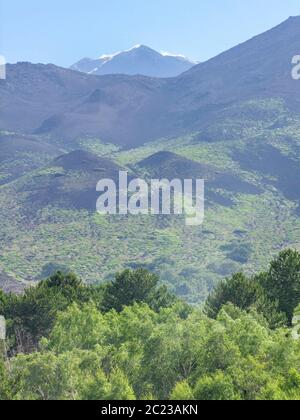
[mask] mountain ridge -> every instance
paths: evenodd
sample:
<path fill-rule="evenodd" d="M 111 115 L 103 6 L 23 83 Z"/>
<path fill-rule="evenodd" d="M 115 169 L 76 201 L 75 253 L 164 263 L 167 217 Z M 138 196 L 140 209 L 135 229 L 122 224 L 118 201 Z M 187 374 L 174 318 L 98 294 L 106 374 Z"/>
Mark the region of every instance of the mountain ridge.
<path fill-rule="evenodd" d="M 167 77 L 175 77 L 189 69 L 196 64 L 196 63 L 183 56 L 157 52 L 151 48 L 144 45 L 136 45 L 131 49 L 108 55 L 103 55 L 97 59 L 85 58 L 72 65 L 70 69 L 81 72 L 94 75 L 122 74 L 129 75 L 142 75 L 150 77 L 158 77 L 162 78 Z"/>
<path fill-rule="evenodd" d="M 7 81 L 0 81 L 0 93 L 4 106 L 0 118 L 0 129 L 14 131 L 23 131 L 29 134 L 40 133 L 69 141 L 85 137 L 99 138 L 105 141 L 127 147 L 140 145 L 146 142 L 165 137 L 179 136 L 188 132 L 201 132 L 211 126 L 226 113 L 237 120 L 235 107 L 251 100 L 270 100 L 281 98 L 290 112 L 300 112 L 300 103 L 299 98 L 300 84 L 291 77 L 292 66 L 291 59 L 299 51 L 300 33 L 299 16 L 289 19 L 276 27 L 241 44 L 204 63 L 199 64 L 176 78 L 162 79 L 140 76 L 129 76 L 121 75 L 99 76 L 88 75 L 50 65 L 46 66 L 23 64 L 7 66 Z M 17 121 L 14 117 L 17 112 L 20 117 Z"/>

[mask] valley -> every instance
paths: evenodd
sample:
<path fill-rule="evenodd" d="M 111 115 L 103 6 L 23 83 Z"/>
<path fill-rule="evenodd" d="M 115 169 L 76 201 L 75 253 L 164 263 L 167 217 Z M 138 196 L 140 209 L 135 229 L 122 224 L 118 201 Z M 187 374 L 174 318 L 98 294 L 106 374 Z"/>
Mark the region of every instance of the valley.
<path fill-rule="evenodd" d="M 299 18 L 290 18 L 277 27 L 187 71 L 178 77 L 163 79 L 141 76 L 116 75 L 94 76 L 50 65 L 23 63 L 8 66 L 7 81 L 0 80 L 1 109 L 0 124 L 0 271 L 22 288 L 52 274 L 56 269 L 73 270 L 88 284 L 103 283 L 125 268 L 146 268 L 157 273 L 171 291 L 193 304 L 201 303 L 220 280 L 238 271 L 249 274 L 265 269 L 271 258 L 287 247 L 300 249 L 300 196 L 298 183 L 300 172 L 300 141 L 299 84 L 291 76 L 291 55 L 300 41 Z M 128 171 L 129 177 L 182 179 L 187 178 L 205 178 L 205 223 L 198 227 L 185 227 L 184 216 L 100 216 L 95 210 L 97 198 L 96 185 L 100 178 L 116 178 L 119 170 Z"/>
<path fill-rule="evenodd" d="M 173 139 L 164 139 L 128 150 L 93 139 L 80 141 L 81 147 L 87 151 L 67 153 L 51 161 L 44 167 L 31 170 L 0 188 L 1 212 L 1 238 L 3 249 L 0 260 L 1 268 L 15 279 L 34 283 L 58 268 L 75 271 L 88 283 L 96 284 L 111 279 L 115 272 L 127 268 L 145 267 L 158 273 L 163 281 L 173 291 L 190 302 L 197 303 L 203 301 L 215 284 L 224 277 L 241 270 L 249 274 L 265 268 L 270 257 L 287 247 L 299 248 L 300 222 L 298 215 L 299 189 L 292 187 L 297 180 L 300 139 L 298 128 L 298 119 L 294 118 L 277 128 L 266 128 L 257 121 L 257 128 L 252 121 L 251 140 L 245 132 L 245 138 L 210 142 L 199 140 L 199 133 Z M 121 167 L 133 175 L 176 178 L 203 176 L 206 180 L 205 222 L 201 227 L 187 228 L 181 216 L 103 216 L 96 214 L 95 205 L 97 197 L 96 184 L 100 177 L 115 177 Z M 262 104 L 267 108 L 275 106 L 284 116 L 285 112 L 277 101 Z M 274 120 L 270 122 L 271 127 L 284 117 L 274 111 Z M 293 167 L 295 172 L 287 175 Z M 263 106 L 258 102 L 259 109 Z"/>

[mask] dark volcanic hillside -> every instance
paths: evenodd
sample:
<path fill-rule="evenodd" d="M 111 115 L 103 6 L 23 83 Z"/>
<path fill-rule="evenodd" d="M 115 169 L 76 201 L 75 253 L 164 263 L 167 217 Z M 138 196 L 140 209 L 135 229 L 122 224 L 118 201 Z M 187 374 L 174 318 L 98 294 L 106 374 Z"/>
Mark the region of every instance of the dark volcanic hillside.
<path fill-rule="evenodd" d="M 290 106 L 299 109 L 299 98 L 300 86 L 291 76 L 292 66 L 291 62 L 293 57 L 300 52 L 300 17 L 290 17 L 289 19 L 276 27 L 208 61 L 193 68 L 174 81 L 174 87 L 177 91 L 177 104 L 184 109 L 186 105 L 193 106 L 194 110 L 200 110 L 202 106 L 214 104 L 214 106 L 228 104 L 233 102 L 246 100 L 252 97 L 256 98 L 283 97 Z"/>
<path fill-rule="evenodd" d="M 174 79 L 165 80 L 142 77 L 110 76 L 99 77 L 86 75 L 52 66 L 34 65 L 23 63 L 7 67 L 8 79 L 0 82 L 1 109 L 0 129 L 48 134 L 71 141 L 88 136 L 123 145 L 135 145 L 164 136 L 177 135 L 189 131 L 202 131 L 225 115 L 240 121 L 240 112 L 236 106 L 250 99 L 259 99 L 282 98 L 291 111 L 299 111 L 300 83 L 292 79 L 291 74 L 292 66 L 291 61 L 293 56 L 299 53 L 300 37 L 300 16 L 289 19 L 277 27 L 234 48 L 205 63 L 196 66 L 186 73 Z M 252 108 L 250 117 L 255 120 L 256 114 Z"/>
<path fill-rule="evenodd" d="M 289 200 L 298 202 L 299 206 L 297 211 L 300 216 L 300 190 L 299 186 L 300 172 L 300 166 L 298 161 L 288 156 L 286 156 L 273 146 L 263 144 L 249 146 L 242 152 L 234 152 L 233 156 L 239 163 L 244 170 L 260 172 L 262 174 L 266 177 L 271 177 L 271 180 L 263 180 L 274 186 L 283 193 L 284 196 Z"/>
<path fill-rule="evenodd" d="M 49 165 L 21 179 L 13 186 L 14 190 L 23 195 L 23 211 L 25 215 L 35 213 L 39 210 L 48 206 L 59 208 L 96 211 L 96 202 L 99 195 L 96 191 L 97 182 L 101 179 L 109 178 L 118 181 L 119 171 L 123 169 L 110 160 L 98 157 L 90 153 L 78 150 L 61 156 L 57 158 Z"/>
<path fill-rule="evenodd" d="M 60 155 L 62 151 L 58 148 L 34 136 L 30 136 L 11 134 L 0 134 L 0 185 L 4 184 L 24 175 L 25 174 L 46 164 L 52 160 L 55 157 Z"/>
<path fill-rule="evenodd" d="M 148 170 L 152 177 L 164 178 L 171 179 L 178 178 L 182 179 L 187 178 L 201 178 L 210 179 L 216 177 L 216 170 L 208 165 L 202 164 L 182 157 L 174 153 L 166 151 L 162 151 L 154 154 L 138 163 L 138 166 L 142 167 Z"/>
<path fill-rule="evenodd" d="M 104 140 L 121 144 L 129 144 L 139 137 L 152 112 L 157 113 L 155 107 L 151 104 L 158 89 L 164 82 L 157 79 L 151 79 L 144 77 L 112 76 L 96 77 L 50 65 L 35 65 L 28 63 L 19 63 L 15 65 L 7 65 L 7 80 L 0 80 L 0 92 L 1 102 L 0 129 L 42 135 L 50 135 L 58 139 L 63 139 L 64 144 L 82 137 L 96 137 Z M 153 126 L 151 131 L 149 126 L 149 137 L 155 137 L 157 129 Z M 149 114 L 144 114 L 145 109 L 149 110 Z"/>
<path fill-rule="evenodd" d="M 142 161 L 136 165 L 147 170 L 151 177 L 160 179 L 165 178 L 170 180 L 175 179 L 204 179 L 206 186 L 205 188 L 207 201 L 212 204 L 217 204 L 230 207 L 233 203 L 229 197 L 221 194 L 219 190 L 224 190 L 230 193 L 237 194 L 260 194 L 261 190 L 256 186 L 245 181 L 236 175 L 214 167 L 187 159 L 170 152 L 159 152 Z"/>

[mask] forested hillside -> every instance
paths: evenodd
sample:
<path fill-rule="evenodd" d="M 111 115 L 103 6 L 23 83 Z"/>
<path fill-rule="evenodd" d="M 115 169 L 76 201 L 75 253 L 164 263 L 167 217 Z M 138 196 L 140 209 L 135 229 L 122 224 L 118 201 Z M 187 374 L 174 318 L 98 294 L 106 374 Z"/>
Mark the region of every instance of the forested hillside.
<path fill-rule="evenodd" d="M 98 287 L 85 285 L 73 274 L 59 272 L 20 295 L 0 293 L 0 313 L 7 319 L 8 335 L 6 346 L 8 358 L 0 358 L 0 399 L 61 400 L 131 400 L 135 399 L 212 400 L 300 400 L 300 342 L 293 319 L 300 309 L 300 253 L 287 249 L 272 261 L 268 270 L 251 277 L 237 274 L 221 282 L 211 294 L 203 308 L 191 306 L 178 299 L 159 283 L 159 278 L 147 270 L 123 271 L 112 281 Z"/>

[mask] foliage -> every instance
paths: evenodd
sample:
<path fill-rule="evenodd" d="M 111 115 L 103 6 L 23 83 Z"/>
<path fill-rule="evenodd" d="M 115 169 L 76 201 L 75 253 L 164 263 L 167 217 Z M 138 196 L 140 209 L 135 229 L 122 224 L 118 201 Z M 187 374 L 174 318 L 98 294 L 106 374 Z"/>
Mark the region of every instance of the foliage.
<path fill-rule="evenodd" d="M 192 132 L 177 138 L 166 138 L 129 150 L 121 150 L 112 144 L 106 145 L 99 139 L 79 139 L 73 147 L 84 149 L 113 160 L 130 169 L 133 165 L 159 151 L 170 151 L 199 163 L 204 163 L 233 174 L 243 181 L 249 181 L 261 190 L 261 194 L 255 195 L 229 193 L 223 190 L 217 192 L 233 202 L 228 206 L 207 203 L 205 211 L 205 224 L 199 229 L 188 229 L 180 217 L 164 219 L 157 217 L 102 217 L 83 210 L 46 206 L 35 215 L 24 216 L 24 203 L 28 201 L 28 189 L 24 187 L 41 181 L 38 173 L 47 171 L 44 166 L 51 163 L 53 157 L 32 153 L 28 156 L 14 156 L 8 167 L 0 165 L 0 176 L 5 184 L 0 189 L 0 237 L 1 243 L 0 272 L 4 270 L 22 285 L 51 275 L 55 267 L 65 271 L 65 265 L 88 283 L 103 283 L 113 278 L 115 273 L 136 264 L 155 271 L 169 290 L 192 304 L 203 303 L 216 284 L 224 277 L 242 270 L 248 276 L 266 268 L 271 256 L 276 254 L 283 247 L 299 248 L 300 222 L 297 212 L 298 200 L 291 200 L 278 185 L 279 178 L 284 181 L 291 167 L 277 164 L 275 173 L 268 174 L 263 171 L 274 160 L 267 155 L 266 160 L 252 159 L 263 164 L 263 168 L 251 170 L 242 166 L 243 162 L 236 158 L 237 151 L 250 160 L 249 149 L 254 150 L 259 158 L 262 145 L 271 146 L 299 167 L 300 122 L 298 116 L 290 114 L 283 101 L 277 98 L 265 100 L 256 99 L 230 107 L 220 121 L 215 121 L 208 131 Z M 20 177 L 10 184 L 5 181 L 13 171 Z M 20 159 L 27 169 L 24 177 L 20 170 Z M 186 277 L 184 272 L 188 267 L 194 273 Z M 49 173 L 49 177 L 55 177 L 55 173 Z M 29 207 L 31 211 L 32 203 L 29 199 Z M 288 172 L 282 175 L 282 168 Z M 15 167 L 12 172 L 11 163 Z M 297 187 L 294 192 L 297 196 Z"/>
<path fill-rule="evenodd" d="M 39 283 L 37 287 L 28 288 L 23 295 L 5 294 L 0 291 L 0 313 L 4 315 L 8 322 L 8 333 L 11 340 L 11 351 L 29 352 L 37 348 L 42 337 L 48 337 L 59 313 L 64 311 L 72 304 L 76 303 L 80 306 L 91 301 L 96 307 L 104 312 L 114 309 L 120 311 L 126 306 L 131 305 L 136 302 L 140 303 L 144 302 L 150 305 L 153 309 L 158 310 L 163 307 L 171 306 L 177 299 L 167 291 L 165 287 L 158 287 L 158 277 L 143 269 L 134 271 L 127 270 L 117 275 L 115 281 L 109 282 L 104 286 L 86 286 L 75 274 L 58 272 L 49 278 Z"/>
<path fill-rule="evenodd" d="M 300 300 L 300 255 L 297 251 L 289 250 L 285 250 L 280 253 L 278 257 L 271 262 L 268 272 L 249 278 L 242 274 L 237 274 L 226 280 L 220 283 L 207 299 L 206 306 L 206 310 L 209 315 L 214 317 L 218 314 L 221 307 L 227 303 L 231 303 L 242 309 L 247 309 L 254 307 L 265 316 L 271 327 L 275 327 L 279 325 L 287 324 L 291 325 L 294 312 Z"/>
<path fill-rule="evenodd" d="M 139 303 L 144 302 L 148 304 L 152 307 L 163 306 L 171 306 L 175 301 L 173 296 L 167 291 L 165 287 L 158 287 L 159 280 L 158 276 L 142 268 L 134 271 L 128 269 L 117 275 L 115 280 L 108 284 L 105 290 L 104 301 L 104 309 L 109 310 L 114 309 L 119 312 L 126 306 L 129 306 L 135 303 Z"/>
<path fill-rule="evenodd" d="M 209 401 L 210 400 L 234 400 L 239 399 L 235 392 L 234 385 L 230 377 L 221 372 L 217 372 L 211 376 L 205 376 L 198 381 L 195 388 L 194 393 L 196 399 Z"/>
<path fill-rule="evenodd" d="M 291 250 L 287 250 L 280 253 L 279 257 L 272 262 L 268 273 L 263 282 L 263 286 L 271 300 L 278 300 L 278 309 L 285 313 L 290 323 L 291 323 L 295 309 L 300 301 L 300 255 L 297 251 Z"/>
<path fill-rule="evenodd" d="M 297 283 L 298 255 L 288 250 L 272 262 L 270 271 L 250 279 L 239 273 L 221 284 L 208 300 L 206 314 L 199 308 L 189 306 L 178 300 L 167 300 L 167 304 L 156 308 L 152 301 L 160 289 L 157 277 L 143 269 L 119 273 L 114 280 L 101 289 L 83 285 L 77 277 L 72 274 L 59 273 L 44 281 L 36 288 L 36 292 L 29 290 L 23 297 L 1 294 L 1 305 L 12 317 L 9 321 L 14 326 L 18 319 L 13 317 L 17 308 L 23 309 L 20 328 L 38 334 L 39 339 L 43 331 L 47 333 L 39 342 L 39 346 L 28 350 L 26 354 L 18 352 L 10 355 L 9 361 L 5 362 L 0 358 L 0 400 L 123 400 L 146 399 L 196 400 L 300 400 L 300 340 L 296 339 L 288 327 L 272 324 L 268 318 L 271 308 L 281 317 L 279 306 L 282 288 L 278 286 L 278 278 L 284 278 L 283 270 L 286 266 L 286 284 L 294 288 Z M 51 324 L 44 324 L 41 311 L 44 307 L 53 318 Z M 289 301 L 283 300 L 288 309 L 294 305 L 294 295 Z M 264 288 L 267 283 L 271 287 L 275 302 Z M 270 305 L 264 310 L 262 306 L 262 294 Z M 47 297 L 50 306 L 44 305 Z M 12 338 L 15 332 L 14 328 L 10 333 Z M 275 284 L 270 283 L 272 274 Z M 36 313 L 42 318 L 37 320 Z"/>
<path fill-rule="evenodd" d="M 43 337 L 48 336 L 52 328 L 58 313 L 65 310 L 71 303 L 76 302 L 80 303 L 87 302 L 96 294 L 100 300 L 101 295 L 91 288 L 84 286 L 78 278 L 73 273 L 65 274 L 58 272 L 47 280 L 40 282 L 38 286 L 26 289 L 23 295 L 17 295 L 11 294 L 6 296 L 4 300 L 0 298 L 0 313 L 4 315 L 8 322 L 8 333 L 13 340 L 11 349 L 26 352 L 31 351 L 38 346 L 39 340 Z"/>

